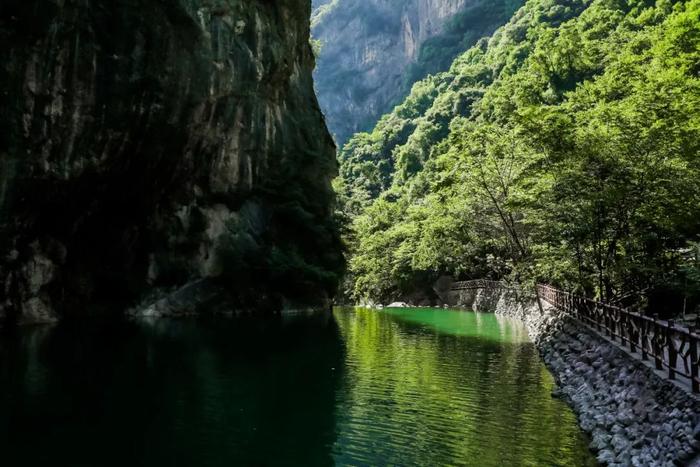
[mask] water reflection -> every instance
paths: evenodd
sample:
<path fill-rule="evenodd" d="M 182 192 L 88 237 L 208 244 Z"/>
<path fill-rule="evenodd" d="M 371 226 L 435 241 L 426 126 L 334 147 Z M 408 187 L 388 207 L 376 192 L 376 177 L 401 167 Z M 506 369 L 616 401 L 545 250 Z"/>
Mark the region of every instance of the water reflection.
<path fill-rule="evenodd" d="M 494 316 L 436 310 L 388 310 L 384 312 L 337 309 L 333 315 L 294 316 L 267 320 L 247 318 L 142 322 L 65 322 L 51 328 L 23 328 L 0 336 L 0 449 L 4 466 L 104 466 L 359 465 L 584 465 L 593 464 L 569 408 L 549 396 L 553 384 L 521 326 Z"/>
<path fill-rule="evenodd" d="M 339 407 L 338 440 L 334 448 L 335 460 L 340 464 L 359 464 L 374 465 L 380 458 L 389 465 L 595 465 L 586 447 L 587 442 L 579 430 L 572 412 L 562 403 L 551 398 L 553 379 L 541 363 L 523 327 L 515 322 L 492 315 L 424 309 L 392 309 L 381 312 L 360 309 L 335 311 L 347 349 L 347 376 L 344 394 Z"/>
<path fill-rule="evenodd" d="M 234 465 L 332 465 L 329 447 L 334 444 L 335 398 L 342 376 L 344 352 L 335 321 L 328 316 L 270 320 L 162 321 L 150 326 L 131 323 L 63 323 L 36 339 L 29 327 L 0 340 L 0 447 L 4 465 L 93 465 L 229 466 Z"/>

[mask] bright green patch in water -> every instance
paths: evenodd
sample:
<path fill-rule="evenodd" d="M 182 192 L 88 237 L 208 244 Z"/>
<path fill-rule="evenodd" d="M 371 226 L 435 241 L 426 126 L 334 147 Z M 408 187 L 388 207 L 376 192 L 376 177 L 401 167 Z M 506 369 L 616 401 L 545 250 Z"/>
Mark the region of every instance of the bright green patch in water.
<path fill-rule="evenodd" d="M 342 416 L 334 453 L 337 463 L 375 465 L 379 459 L 394 465 L 459 465 L 492 466 L 596 465 L 587 448 L 588 442 L 579 429 L 574 415 L 564 403 L 551 397 L 554 381 L 542 363 L 522 324 L 490 314 L 430 309 L 395 308 L 379 312 L 365 309 L 335 311 L 346 344 L 347 392 L 338 410 Z"/>
<path fill-rule="evenodd" d="M 461 336 L 478 337 L 482 339 L 514 344 L 528 342 L 529 338 L 525 327 L 511 319 L 495 315 L 491 313 L 479 313 L 433 308 L 387 308 L 381 311 L 403 322 L 413 323 L 427 330 L 434 330 L 440 333 Z"/>
<path fill-rule="evenodd" d="M 549 397 L 553 383 L 521 325 L 492 315 L 429 309 L 363 310 L 336 309 L 332 315 L 298 316 L 267 320 L 245 318 L 209 320 L 97 323 L 63 323 L 53 328 L 25 328 L 0 336 L 0 449 L 4 465 L 110 466 L 353 465 L 594 465 L 571 411 L 562 403 Z"/>

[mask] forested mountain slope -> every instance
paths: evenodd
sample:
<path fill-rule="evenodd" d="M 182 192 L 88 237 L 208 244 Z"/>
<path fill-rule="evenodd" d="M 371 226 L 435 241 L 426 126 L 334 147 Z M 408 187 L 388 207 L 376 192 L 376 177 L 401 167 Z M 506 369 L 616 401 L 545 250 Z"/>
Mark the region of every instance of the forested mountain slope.
<path fill-rule="evenodd" d="M 700 0 L 681 1 L 609 0 L 529 0 L 504 27 L 457 58 L 449 70 L 416 83 L 408 99 L 383 118 L 371 133 L 356 134 L 341 151 L 341 175 L 337 185 L 345 215 L 351 220 L 351 291 L 357 299 L 390 300 L 428 289 L 439 275 L 544 280 L 624 304 L 632 294 L 646 297 L 641 305 L 679 310 L 685 297 L 689 306 L 696 302 L 700 281 L 698 242 L 700 225 Z"/>
<path fill-rule="evenodd" d="M 454 58 L 481 38 L 490 34 L 507 20 L 523 0 L 314 0 L 313 35 L 319 48 L 315 80 L 321 106 L 330 129 L 341 147 L 354 132 L 371 128 L 379 117 L 407 95 L 413 83 L 431 73 L 447 69 Z"/>

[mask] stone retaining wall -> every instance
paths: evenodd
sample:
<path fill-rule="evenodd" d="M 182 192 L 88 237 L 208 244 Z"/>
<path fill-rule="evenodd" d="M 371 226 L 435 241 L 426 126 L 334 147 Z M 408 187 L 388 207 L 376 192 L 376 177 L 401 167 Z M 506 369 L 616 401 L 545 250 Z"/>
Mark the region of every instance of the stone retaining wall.
<path fill-rule="evenodd" d="M 526 324 L 530 336 L 559 386 L 552 396 L 564 398 L 577 414 L 580 426 L 592 437 L 590 448 L 597 453 L 598 461 L 605 465 L 624 466 L 649 466 L 700 465 L 696 456 L 700 446 L 700 399 L 655 374 L 653 370 L 615 346 L 544 302 L 542 314 L 535 299 L 513 290 L 503 289 L 477 289 L 451 292 L 450 303 L 479 311 L 490 311 L 520 319 Z"/>

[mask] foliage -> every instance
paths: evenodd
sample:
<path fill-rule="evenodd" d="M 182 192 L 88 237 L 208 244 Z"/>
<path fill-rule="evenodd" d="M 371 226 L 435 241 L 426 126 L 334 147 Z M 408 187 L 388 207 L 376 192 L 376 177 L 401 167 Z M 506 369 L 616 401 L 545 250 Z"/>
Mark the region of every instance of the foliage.
<path fill-rule="evenodd" d="M 313 38 L 310 38 L 310 46 L 311 46 L 314 57 L 317 58 L 319 57 L 322 51 L 322 45 L 323 45 L 321 41 Z"/>
<path fill-rule="evenodd" d="M 521 0 L 494 0 L 485 2 L 475 2 L 452 17 L 448 22 L 442 33 L 430 38 L 423 43 L 419 52 L 417 61 L 409 69 L 404 78 L 405 86 L 409 89 L 413 83 L 424 78 L 429 74 L 448 69 L 453 60 L 463 51 L 475 43 L 481 38 L 493 31 L 493 25 L 503 24 L 523 4 Z"/>
<path fill-rule="evenodd" d="M 342 246 L 340 242 L 339 225 L 331 210 L 333 192 L 324 184 L 314 183 L 327 169 L 318 161 L 314 161 L 315 174 L 311 169 L 290 164 L 285 168 L 271 169 L 264 184 L 253 192 L 251 198 L 240 209 L 236 218 L 228 222 L 226 240 L 220 247 L 222 256 L 223 282 L 230 289 L 232 297 L 245 305 L 253 303 L 260 308 L 279 309 L 285 301 L 294 300 L 293 305 L 305 306 L 318 303 L 320 297 L 333 297 L 337 291 L 345 266 Z M 260 296 L 261 291 L 272 291 L 266 296 Z"/>
<path fill-rule="evenodd" d="M 449 67 L 456 56 L 504 23 L 524 0 L 473 0 L 445 6 L 446 11 L 430 13 L 430 18 L 420 18 L 420 1 L 392 0 L 329 0 L 313 3 L 312 26 L 313 35 L 323 43 L 323 53 L 319 57 L 316 75 L 316 87 L 330 127 L 339 145 L 344 145 L 355 130 L 372 128 L 382 115 L 406 98 L 415 82 Z M 402 57 L 388 57 L 385 46 Z M 385 59 L 398 66 L 382 66 Z M 447 15 L 446 23 L 442 24 L 442 15 Z"/>
<path fill-rule="evenodd" d="M 543 280 L 613 301 L 623 301 L 643 291 L 650 297 L 673 290 L 698 298 L 690 292 L 697 282 L 697 272 L 687 254 L 700 238 L 700 87 L 700 0 L 681 1 L 611 0 L 530 0 L 487 42 L 480 43 L 456 59 L 449 71 L 416 83 L 408 99 L 380 121 L 372 133 L 356 135 L 341 151 L 341 197 L 345 214 L 353 220 L 351 272 L 355 278 L 353 292 L 356 299 L 388 300 L 410 292 L 417 280 L 430 280 L 446 273 L 462 277 L 511 277 L 523 280 Z"/>

